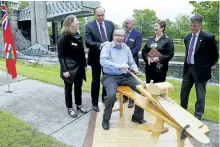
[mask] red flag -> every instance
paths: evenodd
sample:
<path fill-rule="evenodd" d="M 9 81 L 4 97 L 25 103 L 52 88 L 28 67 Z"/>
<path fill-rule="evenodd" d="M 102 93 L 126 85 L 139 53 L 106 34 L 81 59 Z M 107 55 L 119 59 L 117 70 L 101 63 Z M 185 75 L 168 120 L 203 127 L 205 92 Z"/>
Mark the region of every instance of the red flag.
<path fill-rule="evenodd" d="M 1 5 L 2 7 L 2 26 L 4 42 L 5 46 L 6 62 L 6 67 L 9 75 L 10 74 L 12 76 L 12 80 L 13 79 L 17 77 L 16 66 L 16 49 L 14 41 L 12 34 L 11 27 L 9 22 L 7 9 L 6 6 L 5 1 L 2 1 Z"/>

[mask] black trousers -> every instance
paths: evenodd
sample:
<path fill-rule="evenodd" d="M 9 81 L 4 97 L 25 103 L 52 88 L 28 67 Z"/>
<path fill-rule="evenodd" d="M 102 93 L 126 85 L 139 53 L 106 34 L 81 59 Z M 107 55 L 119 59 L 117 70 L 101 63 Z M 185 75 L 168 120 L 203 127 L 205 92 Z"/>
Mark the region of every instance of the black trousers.
<path fill-rule="evenodd" d="M 91 87 L 91 91 L 92 105 L 94 106 L 98 106 L 99 95 L 100 87 L 100 83 L 101 73 L 102 69 L 100 64 L 96 65 L 93 65 L 91 66 L 92 70 L 92 78 Z M 102 93 L 102 97 L 105 97 L 106 95 L 106 91 L 103 85 Z"/>
<path fill-rule="evenodd" d="M 83 81 L 82 77 L 78 74 L 76 77 L 76 78 L 74 82 L 74 90 L 75 104 L 77 105 L 81 105 L 82 103 L 82 82 L 83 84 L 82 80 Z M 69 108 L 73 108 L 72 101 L 72 89 L 73 83 L 68 83 L 64 81 L 65 91 L 65 99 L 66 107 Z"/>
<path fill-rule="evenodd" d="M 165 82 L 167 74 L 167 70 L 161 69 L 160 70 L 155 67 L 157 66 L 155 66 L 146 68 L 145 69 L 146 83 L 150 83 L 151 80 L 155 81 L 153 82 L 156 83 L 161 82 Z"/>
<path fill-rule="evenodd" d="M 132 89 L 138 93 L 140 93 L 136 88 L 136 87 L 138 84 L 134 78 L 129 75 L 125 75 L 113 76 L 110 75 L 104 74 L 102 78 L 102 83 L 106 89 L 107 95 L 105 98 L 105 107 L 104 111 L 103 118 L 107 120 L 110 120 L 112 112 L 112 107 L 113 109 L 116 99 L 116 90 L 117 86 L 122 86 L 122 85 L 131 87 L 131 89 Z M 144 111 L 143 109 L 136 105 L 135 104 L 135 108 L 134 113 L 132 117 L 137 120 L 139 120 L 143 119 Z"/>
<path fill-rule="evenodd" d="M 188 102 L 190 91 L 194 83 L 195 83 L 195 85 L 197 100 L 195 106 L 195 111 L 194 116 L 200 119 L 201 119 L 203 114 L 204 114 L 205 105 L 205 101 L 206 89 L 207 81 L 201 82 L 196 82 L 195 79 L 196 75 L 195 72 L 195 68 L 193 66 L 189 66 L 186 73 L 185 74 L 183 78 L 183 79 L 181 87 L 181 92 L 180 96 L 181 100 L 181 106 L 186 109 L 187 109 L 188 105 Z"/>

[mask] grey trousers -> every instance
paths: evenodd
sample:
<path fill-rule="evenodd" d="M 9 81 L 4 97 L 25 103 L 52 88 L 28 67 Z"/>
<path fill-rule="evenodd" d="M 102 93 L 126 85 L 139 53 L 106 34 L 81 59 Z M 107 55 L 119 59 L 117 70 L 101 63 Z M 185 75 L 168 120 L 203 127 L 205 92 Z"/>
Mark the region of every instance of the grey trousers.
<path fill-rule="evenodd" d="M 115 76 L 104 74 L 101 80 L 104 87 L 105 87 L 107 94 L 107 95 L 105 98 L 105 107 L 103 117 L 106 120 L 110 120 L 112 112 L 112 107 L 113 109 L 116 99 L 116 92 L 117 86 L 128 86 L 132 89 L 138 93 L 140 93 L 136 88 L 136 87 L 138 84 L 134 78 L 129 75 L 123 75 Z M 143 109 L 136 105 L 135 104 L 135 108 L 134 113 L 132 117 L 134 119 L 139 120 L 143 119 L 144 111 Z"/>
<path fill-rule="evenodd" d="M 207 81 L 201 82 L 196 82 L 195 79 L 196 75 L 195 72 L 195 68 L 191 66 L 190 66 L 184 76 L 183 79 L 181 87 L 181 95 L 180 93 L 181 101 L 181 106 L 185 109 L 187 109 L 188 105 L 188 102 L 190 91 L 194 83 L 195 83 L 195 85 L 197 100 L 195 106 L 195 111 L 194 116 L 198 118 L 199 119 L 201 119 L 203 114 L 204 114 L 205 105 L 205 101 L 206 89 Z"/>

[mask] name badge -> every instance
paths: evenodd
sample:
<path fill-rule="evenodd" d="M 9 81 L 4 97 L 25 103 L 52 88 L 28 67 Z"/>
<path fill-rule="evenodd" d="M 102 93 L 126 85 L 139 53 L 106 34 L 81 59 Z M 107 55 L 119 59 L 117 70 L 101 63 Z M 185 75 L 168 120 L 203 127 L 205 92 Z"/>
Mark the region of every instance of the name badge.
<path fill-rule="evenodd" d="M 72 43 L 73 46 L 77 46 L 77 44 L 76 43 Z"/>
<path fill-rule="evenodd" d="M 134 39 L 128 39 L 133 42 L 134 42 Z"/>

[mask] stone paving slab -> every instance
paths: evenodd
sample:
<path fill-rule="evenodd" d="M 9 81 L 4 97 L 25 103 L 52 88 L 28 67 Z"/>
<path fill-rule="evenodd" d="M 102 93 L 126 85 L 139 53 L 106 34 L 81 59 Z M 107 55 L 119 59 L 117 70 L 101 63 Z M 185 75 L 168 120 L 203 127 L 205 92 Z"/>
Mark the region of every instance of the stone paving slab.
<path fill-rule="evenodd" d="M 7 79 L 7 73 L 5 71 L 1 71 L 0 69 L 0 86 L 6 84 L 12 83 L 18 81 L 20 81 L 28 78 L 18 75 L 17 78 L 13 79 L 12 79 L 10 75 L 9 75 Z"/>
<path fill-rule="evenodd" d="M 34 80 L 28 79 L 21 81 L 12 83 L 11 86 L 12 93 L 4 93 L 5 89 L 7 89 L 7 85 L 0 86 L 0 109 L 6 111 L 25 122 L 29 123 L 37 128 L 42 132 L 46 134 L 51 135 L 59 140 L 60 140 L 69 145 L 77 146 L 78 147 L 82 146 L 85 138 L 85 133 L 87 129 L 87 124 L 89 120 L 90 113 L 85 115 L 79 112 L 77 118 L 72 118 L 67 114 L 67 110 L 65 106 L 64 95 L 64 88 L 50 84 L 49 84 Z M 87 110 L 91 110 L 91 101 L 89 93 L 83 93 L 83 97 L 82 102 Z M 73 135 L 66 135 L 71 134 Z"/>
<path fill-rule="evenodd" d="M 88 127 L 89 119 L 90 119 L 91 111 L 90 112 L 85 115 L 84 115 L 80 117 L 74 121 L 57 132 L 55 132 L 52 136 L 62 142 L 66 142 L 65 143 L 74 147 L 83 147 L 87 131 Z"/>

